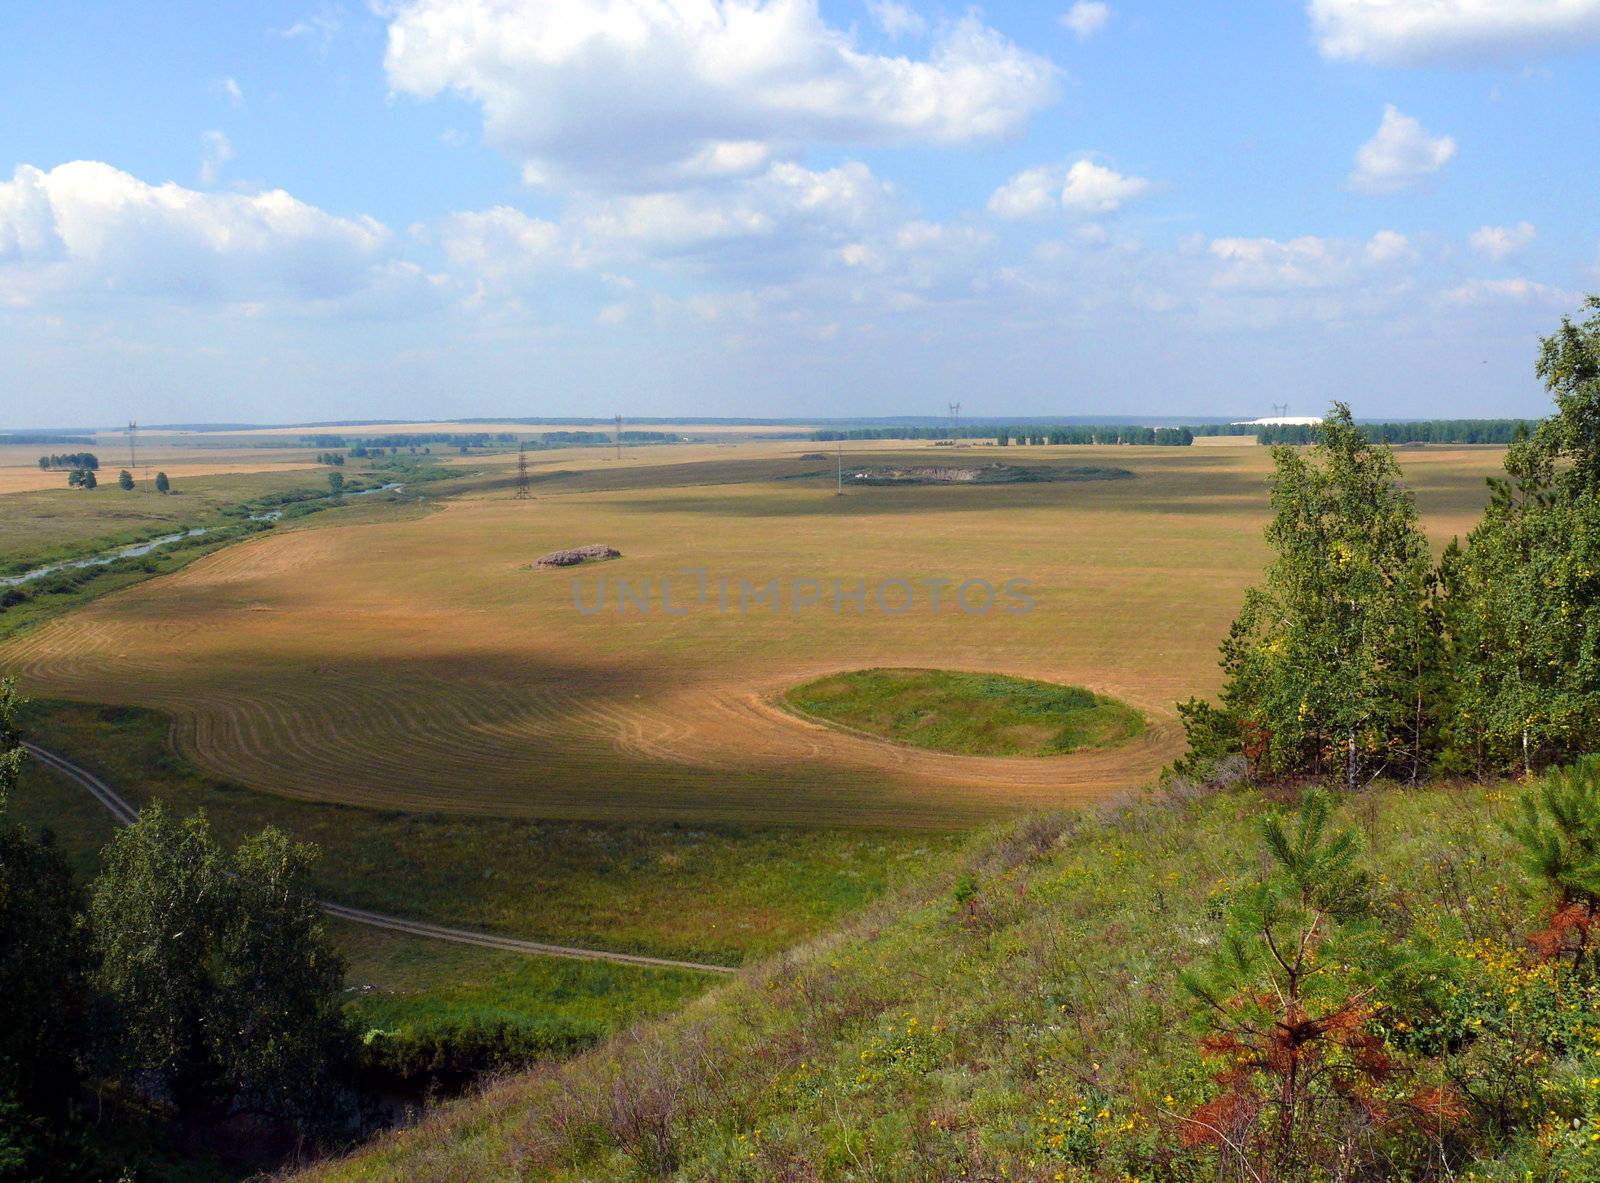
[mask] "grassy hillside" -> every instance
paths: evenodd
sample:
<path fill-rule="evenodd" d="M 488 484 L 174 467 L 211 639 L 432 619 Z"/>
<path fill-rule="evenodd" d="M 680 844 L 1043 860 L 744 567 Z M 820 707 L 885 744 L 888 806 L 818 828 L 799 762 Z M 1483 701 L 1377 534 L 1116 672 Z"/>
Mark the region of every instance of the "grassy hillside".
<path fill-rule="evenodd" d="M 874 905 L 845 929 L 759 967 L 663 1019 L 556 1068 L 507 1081 L 307 1177 L 316 1180 L 1217 1180 L 1217 1152 L 1199 1131 L 1240 1064 L 1178 976 L 1219 954 L 1227 918 L 1273 865 L 1262 841 L 1261 813 L 1275 805 L 1255 789 L 1181 786 L 1183 792 L 1126 801 L 1092 814 L 1036 816 L 979 837 L 947 871 Z M 1415 976 L 1415 992 L 1364 996 L 1358 1018 L 1330 1036 L 1324 1067 L 1384 1073 L 1358 1106 L 1318 1112 L 1379 1173 L 1273 1174 L 1271 1178 L 1594 1179 L 1600 1136 L 1600 1021 L 1592 981 L 1537 958 L 1527 940 L 1544 927 L 1550 900 L 1518 871 L 1501 821 L 1515 793 L 1474 786 L 1410 791 L 1378 788 L 1338 801 L 1337 822 L 1360 835 L 1371 931 L 1381 947 L 1426 949 L 1429 969 Z M 1329 964 L 1327 982 L 1342 983 L 1361 966 Z"/>

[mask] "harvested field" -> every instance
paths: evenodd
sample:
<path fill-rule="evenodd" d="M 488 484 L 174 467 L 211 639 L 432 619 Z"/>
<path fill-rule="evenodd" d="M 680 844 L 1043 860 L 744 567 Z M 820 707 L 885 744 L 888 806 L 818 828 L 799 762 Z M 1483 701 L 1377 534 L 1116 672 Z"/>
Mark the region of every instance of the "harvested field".
<path fill-rule="evenodd" d="M 1216 686 L 1215 648 L 1264 558 L 1265 449 L 1035 448 L 1025 462 L 1126 467 L 1138 480 L 860 488 L 836 498 L 831 476 L 797 472 L 794 447 L 740 446 L 678 464 L 664 448 L 640 465 L 560 460 L 525 503 L 512 500 L 505 465 L 474 495 L 412 520 L 276 534 L 229 549 L 7 641 L 0 655 L 34 693 L 103 703 L 135 702 L 171 713 L 182 751 L 215 774 L 284 795 L 406 809 L 573 819 L 685 820 L 949 828 L 1022 807 L 1070 804 L 1145 782 L 1179 748 L 1173 700 Z M 1041 758 L 956 756 L 884 743 L 799 720 L 774 702 L 789 686 L 864 666 L 974 668 L 1087 688 L 1131 704 L 1150 724 L 1122 747 Z M 1029 581 L 1036 606 L 1030 613 L 932 611 L 925 598 L 905 612 L 814 603 L 719 605 L 715 590 L 684 604 L 698 569 L 736 589 L 809 581 L 871 587 L 925 579 Z M 1431 449 L 1404 462 L 1437 542 L 1470 526 L 1486 498 L 1482 478 L 1499 466 L 1496 449 Z M 577 537 L 603 537 L 629 556 L 627 564 L 530 578 L 528 563 Z M 873 449 L 875 460 L 913 466 L 919 453 Z"/>

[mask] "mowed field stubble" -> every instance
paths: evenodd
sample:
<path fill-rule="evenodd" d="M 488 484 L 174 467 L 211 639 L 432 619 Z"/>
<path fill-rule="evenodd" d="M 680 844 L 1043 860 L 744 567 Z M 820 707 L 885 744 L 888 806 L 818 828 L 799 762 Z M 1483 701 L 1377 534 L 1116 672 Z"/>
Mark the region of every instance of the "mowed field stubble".
<path fill-rule="evenodd" d="M 620 462 L 595 448 L 538 456 L 530 501 L 511 497 L 508 456 L 485 459 L 485 487 L 439 501 L 436 512 L 402 521 L 277 533 L 243 543 L 7 640 L 0 658 L 32 695 L 153 707 L 170 714 L 182 753 L 220 777 L 282 795 L 388 808 L 567 819 L 954 828 L 1015 809 L 1072 804 L 1145 783 L 1180 747 L 1173 701 L 1217 689 L 1216 647 L 1263 562 L 1270 453 L 1259 446 L 1175 448 L 947 448 L 847 445 L 846 464 L 1029 463 L 1127 468 L 1134 480 L 852 488 L 836 497 L 832 446 L 787 441 L 627 450 Z M 831 672 L 878 666 L 992 671 L 1085 687 L 1135 706 L 1149 725 L 1125 745 L 1052 757 L 978 758 L 911 749 L 824 727 L 786 713 L 776 701 L 785 689 Z M 842 580 L 846 587 L 931 579 L 1027 580 L 1032 611 L 960 612 L 949 596 L 937 614 L 923 585 L 906 612 L 832 603 L 739 607 L 739 581 Z M 1499 448 L 1427 448 L 1399 454 L 1436 544 L 1474 523 L 1502 458 Z M 530 570 L 539 554 L 588 542 L 616 546 L 623 558 L 573 570 Z M 651 587 L 649 610 L 618 611 L 617 580 Z M 662 580 L 673 580 L 675 615 L 662 611 Z M 711 594 L 697 602 L 695 570 L 705 572 Z M 720 579 L 730 581 L 729 610 L 717 605 Z"/>

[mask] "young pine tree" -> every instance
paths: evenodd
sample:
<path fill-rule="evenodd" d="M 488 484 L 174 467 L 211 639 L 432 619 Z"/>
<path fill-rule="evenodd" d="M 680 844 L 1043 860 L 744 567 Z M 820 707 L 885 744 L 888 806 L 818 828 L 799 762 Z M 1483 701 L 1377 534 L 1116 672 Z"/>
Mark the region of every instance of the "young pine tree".
<path fill-rule="evenodd" d="M 1380 1026 L 1390 997 L 1404 997 L 1432 971 L 1428 956 L 1390 939 L 1371 917 L 1370 880 L 1356 863 L 1362 847 L 1353 831 L 1332 829 L 1332 799 L 1324 792 L 1312 792 L 1292 821 L 1274 813 L 1263 820 L 1262 837 L 1271 858 L 1271 871 L 1232 902 L 1221 942 L 1208 964 L 1182 975 L 1182 983 L 1199 1004 L 1202 1045 L 1216 1087 L 1210 1099 L 1183 1117 L 1180 1130 L 1185 1146 L 1215 1151 L 1219 1178 L 1264 1181 L 1383 1177 L 1365 1173 L 1382 1165 L 1360 1157 L 1373 1152 L 1372 1133 L 1383 1128 L 1398 1133 L 1432 1098 L 1407 1096 L 1402 1083 L 1403 1063 L 1386 1047 Z"/>

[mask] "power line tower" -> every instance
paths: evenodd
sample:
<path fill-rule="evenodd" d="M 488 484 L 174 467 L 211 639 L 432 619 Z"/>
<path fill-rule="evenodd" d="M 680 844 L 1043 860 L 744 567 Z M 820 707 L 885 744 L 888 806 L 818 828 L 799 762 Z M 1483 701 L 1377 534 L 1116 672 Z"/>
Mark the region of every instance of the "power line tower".
<path fill-rule="evenodd" d="M 949 411 L 951 416 L 952 426 L 952 441 L 955 441 L 959 436 L 959 418 L 961 407 L 961 402 L 953 402 L 948 404 Z"/>
<path fill-rule="evenodd" d="M 619 413 L 615 417 L 615 436 L 616 458 L 620 461 L 622 457 L 621 448 L 621 442 L 623 418 Z"/>
<path fill-rule="evenodd" d="M 531 495 L 526 457 L 526 441 L 520 441 L 519 446 L 515 499 L 522 500 L 529 499 Z"/>
<path fill-rule="evenodd" d="M 842 496 L 843 492 L 843 484 L 842 475 L 843 468 L 842 459 L 843 461 L 842 437 L 837 443 L 837 481 L 836 496 Z"/>
<path fill-rule="evenodd" d="M 1274 403 L 1272 405 L 1275 417 L 1286 417 L 1289 409 L 1289 404 L 1285 403 L 1280 404 Z"/>
<path fill-rule="evenodd" d="M 129 474 L 137 479 L 136 441 L 138 425 L 131 419 L 128 424 L 127 432 L 130 454 Z"/>

